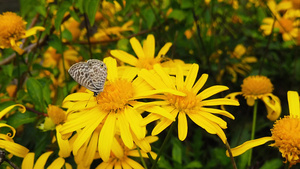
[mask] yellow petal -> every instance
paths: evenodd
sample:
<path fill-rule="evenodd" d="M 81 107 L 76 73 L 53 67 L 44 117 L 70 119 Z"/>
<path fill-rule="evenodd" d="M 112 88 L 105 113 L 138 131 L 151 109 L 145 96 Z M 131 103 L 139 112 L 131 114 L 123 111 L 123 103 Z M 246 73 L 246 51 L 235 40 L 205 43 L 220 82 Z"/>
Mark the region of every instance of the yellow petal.
<path fill-rule="evenodd" d="M 118 77 L 117 65 L 116 60 L 111 57 L 108 57 L 106 58 L 102 61 L 106 64 L 107 68 L 107 79 L 110 81 L 116 81 L 114 80 L 118 79 L 119 75 Z"/>
<path fill-rule="evenodd" d="M 146 133 L 144 129 L 146 127 L 141 125 L 140 123 L 143 119 L 140 113 L 128 106 L 124 110 L 124 112 L 126 119 L 129 123 L 131 129 L 135 136 L 139 139 L 140 139 L 144 138 Z"/>
<path fill-rule="evenodd" d="M 202 74 L 201 76 L 194 86 L 193 85 L 192 92 L 196 94 L 198 93 L 198 92 L 203 86 L 206 82 L 208 78 L 208 74 Z"/>
<path fill-rule="evenodd" d="M 216 86 L 212 86 L 204 90 L 199 94 L 196 96 L 199 97 L 203 100 L 209 97 L 225 90 L 226 90 L 230 89 L 226 86 L 218 85 L 214 85 Z"/>
<path fill-rule="evenodd" d="M 117 118 L 118 118 L 117 122 L 119 123 L 120 133 L 122 139 L 124 144 L 129 148 L 133 148 L 133 140 L 129 125 L 128 121 L 127 121 L 124 113 L 126 112 L 121 112 L 117 114 Z"/>
<path fill-rule="evenodd" d="M 266 142 L 274 140 L 270 137 L 263 137 L 258 139 L 257 139 L 244 142 L 243 144 L 231 149 L 231 150 L 233 157 L 238 156 L 242 154 L 248 150 L 254 147 L 256 147 L 266 143 Z M 226 155 L 229 156 L 228 151 L 226 151 Z"/>
<path fill-rule="evenodd" d="M 84 164 L 85 166 L 89 166 L 93 161 L 94 160 L 97 149 L 98 142 L 99 136 L 99 131 L 97 130 L 93 132 L 91 137 L 89 141 L 89 143 L 86 149 L 86 151 L 83 158 L 84 158 Z"/>
<path fill-rule="evenodd" d="M 138 60 L 137 59 L 136 57 L 124 51 L 120 50 L 111 50 L 111 55 L 120 60 L 123 62 L 124 62 L 130 65 L 134 66 L 136 65 Z"/>
<path fill-rule="evenodd" d="M 278 97 L 272 94 L 270 94 L 266 96 L 262 98 L 262 99 L 266 106 L 268 115 L 267 116 L 268 119 L 272 121 L 274 121 L 279 118 L 279 117 L 281 113 L 281 106 L 280 101 Z"/>
<path fill-rule="evenodd" d="M 0 119 L 2 119 L 2 117 L 15 107 L 18 106 L 22 108 L 21 113 L 23 113 L 27 110 L 26 109 L 23 105 L 19 104 L 14 104 L 16 105 L 12 105 L 4 109 L 0 112 Z"/>
<path fill-rule="evenodd" d="M 173 44 L 169 42 L 167 43 L 162 47 L 157 56 L 157 58 L 159 58 L 166 55 L 166 54 L 169 50 L 172 45 Z"/>
<path fill-rule="evenodd" d="M 235 117 L 231 114 L 228 112 L 224 110 L 217 109 L 211 108 L 207 108 L 203 107 L 199 110 L 201 111 L 210 112 L 208 113 L 218 114 L 231 118 L 231 119 L 235 119 Z"/>
<path fill-rule="evenodd" d="M 32 28 L 30 28 L 30 29 L 26 31 L 25 37 L 22 38 L 28 37 L 32 35 L 35 35 L 37 31 L 44 31 L 45 29 L 45 28 L 40 26 L 36 26 Z"/>
<path fill-rule="evenodd" d="M 145 97 L 157 94 L 164 93 L 168 93 L 180 96 L 186 96 L 186 94 L 177 90 L 172 89 L 168 88 L 164 88 L 166 89 L 162 89 L 147 91 L 141 92 L 135 95 L 135 98 L 145 98 Z"/>
<path fill-rule="evenodd" d="M 73 151 L 74 155 L 76 155 L 78 150 L 91 136 L 92 134 L 95 130 L 100 124 L 106 116 L 106 113 L 102 113 L 100 114 L 95 113 L 91 115 L 89 120 L 88 121 L 89 123 L 83 129 L 79 134 L 73 145 Z"/>
<path fill-rule="evenodd" d="M 161 118 L 161 116 L 153 113 L 152 113 L 148 115 L 141 121 L 141 126 L 146 126 L 148 124 Z"/>
<path fill-rule="evenodd" d="M 53 161 L 49 166 L 49 167 L 46 168 L 48 169 L 58 169 L 63 167 L 65 162 L 64 158 L 60 157 L 59 157 Z"/>
<path fill-rule="evenodd" d="M 122 159 L 124 156 L 124 151 L 122 147 L 119 143 L 116 138 L 114 138 L 112 148 L 112 152 L 117 158 Z"/>
<path fill-rule="evenodd" d="M 74 93 L 69 95 L 65 98 L 63 102 L 72 101 L 86 101 L 90 99 L 92 95 L 88 93 L 78 92 L 80 93 Z"/>
<path fill-rule="evenodd" d="M 169 88 L 175 89 L 175 84 L 174 84 L 172 79 L 171 78 L 163 69 L 160 64 L 155 64 L 153 67 L 156 72 L 157 72 L 161 79 L 166 85 Z"/>
<path fill-rule="evenodd" d="M 101 131 L 100 134 L 98 142 L 98 149 L 100 156 L 104 162 L 107 162 L 109 160 L 111 149 L 112 144 L 115 133 L 115 130 L 116 116 L 114 112 L 111 113 L 110 112 L 106 119 Z"/>
<path fill-rule="evenodd" d="M 126 157 L 125 162 L 131 166 L 131 168 L 138 169 L 144 169 L 144 167 L 137 162 L 129 158 L 127 158 Z M 125 166 L 124 169 L 126 169 Z"/>
<path fill-rule="evenodd" d="M 195 82 L 195 80 L 198 74 L 199 65 L 197 64 L 193 64 L 191 67 L 185 80 L 185 86 L 188 90 L 191 89 Z"/>
<path fill-rule="evenodd" d="M 147 58 L 154 58 L 155 48 L 155 39 L 153 35 L 151 34 L 149 34 L 143 44 L 143 48 L 144 54 L 145 54 Z"/>
<path fill-rule="evenodd" d="M 172 121 L 168 119 L 164 118 L 160 120 L 157 124 L 152 131 L 151 135 L 158 135 L 160 133 L 169 126 L 170 126 L 173 121 Z"/>
<path fill-rule="evenodd" d="M 298 92 L 294 91 L 288 91 L 287 96 L 288 96 L 288 100 L 289 108 L 290 116 L 296 116 L 300 117 L 299 102 L 299 97 Z"/>
<path fill-rule="evenodd" d="M 147 110 L 148 112 L 156 114 L 169 119 L 170 120 L 175 121 L 175 117 L 172 116 L 170 112 L 169 112 L 165 109 L 158 106 L 150 106 L 146 108 L 146 112 Z"/>
<path fill-rule="evenodd" d="M 130 39 L 130 42 L 132 47 L 134 51 L 138 57 L 139 58 L 145 58 L 145 55 L 142 47 L 139 41 L 134 37 Z"/>
<path fill-rule="evenodd" d="M 199 112 L 200 115 L 212 122 L 218 124 L 221 128 L 226 129 L 227 127 L 227 123 L 222 119 L 210 113 L 204 112 Z"/>
<path fill-rule="evenodd" d="M 30 150 L 25 147 L 19 144 L 12 142 L 8 141 L 0 140 L 0 147 L 4 149 L 14 155 L 20 157 L 25 157 L 26 155 L 29 151 Z"/>
<path fill-rule="evenodd" d="M 184 141 L 186 137 L 188 132 L 188 128 L 186 114 L 182 112 L 179 112 L 178 117 L 178 136 L 179 140 L 183 141 L 183 139 Z"/>
<path fill-rule="evenodd" d="M 230 105 L 239 106 L 239 102 L 235 100 L 223 98 L 217 98 L 219 99 L 214 99 L 202 101 L 202 104 L 205 106 L 210 106 L 225 105 Z"/>
<path fill-rule="evenodd" d="M 45 167 L 45 165 L 49 157 L 53 152 L 52 151 L 48 151 L 50 152 L 47 152 L 41 155 L 37 160 L 33 169 L 44 169 Z"/>
<path fill-rule="evenodd" d="M 15 135 L 16 131 L 14 127 L 13 129 L 13 127 L 9 125 L 4 123 L 0 123 L 0 128 L 5 127 L 7 127 L 11 129 L 12 133 L 10 136 L 10 134 L 8 135 L 3 135 L 6 137 L 10 137 L 6 139 L 3 140 L 8 140 L 9 138 L 9 142 L 11 138 L 12 139 Z"/>
<path fill-rule="evenodd" d="M 188 113 L 187 115 L 189 116 L 192 121 L 196 123 L 196 124 L 204 129 L 209 133 L 212 134 L 216 134 L 216 130 L 214 126 L 205 118 L 199 114 L 197 113 Z"/>
<path fill-rule="evenodd" d="M 22 169 L 33 169 L 34 161 L 35 153 L 31 153 L 33 152 L 29 153 L 24 157 L 22 164 Z"/>
<path fill-rule="evenodd" d="M 178 65 L 175 66 L 177 66 L 176 73 L 176 81 L 175 81 L 177 89 L 179 90 L 183 88 L 184 81 L 183 72 L 182 68 Z"/>
<path fill-rule="evenodd" d="M 65 158 L 69 157 L 72 150 L 71 148 L 68 140 L 64 140 L 63 141 L 62 136 L 59 131 L 60 130 L 62 126 L 61 125 L 57 125 L 56 128 L 56 134 L 57 142 L 59 146 L 60 149 L 58 154 L 59 154 L 60 157 L 64 157 Z"/>
<path fill-rule="evenodd" d="M 124 71 L 123 69 L 124 74 L 122 75 L 122 79 L 124 79 L 130 81 L 130 82 L 134 80 L 133 79 L 137 76 L 138 70 L 138 69 L 131 67 L 127 67 Z"/>
<path fill-rule="evenodd" d="M 149 71 L 145 69 L 143 69 L 139 72 L 138 76 L 143 78 L 146 82 L 154 88 L 157 89 L 163 89 L 168 87 L 163 83 L 161 83 L 160 77 L 158 75 L 154 74 Z"/>

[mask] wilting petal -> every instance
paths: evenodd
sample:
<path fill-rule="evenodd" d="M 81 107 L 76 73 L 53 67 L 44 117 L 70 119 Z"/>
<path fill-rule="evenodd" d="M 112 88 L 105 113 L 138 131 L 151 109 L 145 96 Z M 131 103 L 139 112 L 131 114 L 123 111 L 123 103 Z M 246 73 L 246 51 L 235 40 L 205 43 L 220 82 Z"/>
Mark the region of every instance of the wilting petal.
<path fill-rule="evenodd" d="M 256 147 L 266 143 L 266 142 L 274 140 L 270 137 L 263 137 L 258 139 L 257 139 L 244 142 L 243 144 L 231 149 L 231 150 L 233 157 L 238 156 L 242 154 L 248 150 L 254 147 Z M 229 156 L 228 151 L 226 151 L 226 155 Z"/>

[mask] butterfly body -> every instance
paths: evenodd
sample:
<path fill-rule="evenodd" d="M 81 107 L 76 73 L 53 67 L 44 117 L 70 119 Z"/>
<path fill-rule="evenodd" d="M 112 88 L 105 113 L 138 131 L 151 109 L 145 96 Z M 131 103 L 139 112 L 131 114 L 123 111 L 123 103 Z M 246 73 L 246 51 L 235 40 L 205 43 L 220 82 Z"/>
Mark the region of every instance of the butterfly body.
<path fill-rule="evenodd" d="M 86 62 L 79 62 L 72 65 L 68 71 L 70 75 L 76 82 L 85 87 L 93 92 L 95 97 L 101 92 L 103 91 L 103 90 L 107 75 L 107 68 L 104 62 L 101 61 L 96 59 L 91 59 Z"/>

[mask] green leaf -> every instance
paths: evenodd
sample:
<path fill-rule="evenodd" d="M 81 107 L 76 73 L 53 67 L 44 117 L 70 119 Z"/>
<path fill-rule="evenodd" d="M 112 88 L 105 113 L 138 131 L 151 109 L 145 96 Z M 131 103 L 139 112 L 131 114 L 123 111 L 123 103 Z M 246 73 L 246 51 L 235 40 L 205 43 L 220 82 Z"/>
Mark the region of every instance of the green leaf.
<path fill-rule="evenodd" d="M 11 64 L 5 65 L 2 66 L 2 70 L 4 73 L 6 75 L 10 77 L 12 77 L 13 71 L 13 67 L 14 67 L 12 63 Z"/>
<path fill-rule="evenodd" d="M 184 11 L 182 10 L 174 9 L 170 14 L 168 17 L 169 18 L 175 19 L 176 20 L 181 21 L 185 19 L 185 15 L 186 15 Z"/>
<path fill-rule="evenodd" d="M 51 46 L 57 50 L 56 52 L 62 54 L 63 52 L 63 46 L 62 42 L 56 35 L 52 35 L 51 37 L 50 35 L 50 41 L 48 42 L 49 46 Z"/>
<path fill-rule="evenodd" d="M 172 152 L 172 159 L 177 162 L 177 163 L 182 164 L 182 154 L 181 145 L 179 144 L 182 144 L 178 141 L 174 141 L 173 143 Z"/>
<path fill-rule="evenodd" d="M 69 41 L 72 41 L 73 37 L 72 38 L 72 34 L 69 30 L 65 29 L 62 33 L 62 38 L 63 38 Z"/>
<path fill-rule="evenodd" d="M 278 159 L 272 159 L 274 160 L 266 161 L 262 167 L 259 169 L 271 169 L 269 168 L 273 169 L 277 169 L 281 168 L 283 163 L 282 160 Z"/>
<path fill-rule="evenodd" d="M 99 0 L 89 0 L 89 3 L 86 5 L 88 5 L 87 7 L 87 11 L 84 12 L 86 12 L 91 26 L 93 26 L 95 21 L 95 17 L 97 10 L 99 6 Z"/>
<path fill-rule="evenodd" d="M 27 89 L 28 93 L 33 102 L 34 103 L 35 103 L 37 107 L 41 110 L 44 110 L 44 106 L 43 101 L 44 101 L 43 96 L 43 90 L 42 86 L 36 79 L 32 78 L 28 78 L 27 83 L 26 81 Z"/>
<path fill-rule="evenodd" d="M 185 1 L 181 1 L 181 8 L 184 9 L 190 8 L 194 8 L 194 5 L 193 0 L 183 0 Z"/>
<path fill-rule="evenodd" d="M 78 2 L 74 5 L 78 8 L 79 8 L 79 9 L 81 13 L 84 13 L 84 2 L 87 0 L 79 0 L 75 1 Z"/>
<path fill-rule="evenodd" d="M 60 5 L 58 10 L 56 14 L 55 24 L 53 25 L 55 25 L 55 29 L 58 30 L 59 30 L 60 26 L 65 14 L 69 9 L 69 8 L 72 4 L 68 1 L 63 1 L 61 5 Z"/>
<path fill-rule="evenodd" d="M 142 14 L 146 19 L 145 23 L 147 24 L 147 28 L 150 29 L 155 21 L 155 16 L 152 10 L 150 9 L 146 9 L 141 11 Z"/>
<path fill-rule="evenodd" d="M 200 163 L 202 162 L 197 161 L 193 161 L 189 163 L 183 168 L 201 168 L 204 166 Z"/>
<path fill-rule="evenodd" d="M 7 120 L 7 124 L 11 125 L 12 127 L 16 128 L 24 124 L 31 123 L 35 121 L 36 119 L 36 115 L 34 113 L 27 111 L 24 113 L 18 112 L 10 116 Z"/>

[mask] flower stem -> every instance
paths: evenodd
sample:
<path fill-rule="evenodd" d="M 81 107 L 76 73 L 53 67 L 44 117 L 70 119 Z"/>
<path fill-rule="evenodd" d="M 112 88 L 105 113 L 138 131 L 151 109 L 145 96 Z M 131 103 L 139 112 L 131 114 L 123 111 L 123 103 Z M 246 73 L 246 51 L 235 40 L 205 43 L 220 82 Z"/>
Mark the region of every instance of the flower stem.
<path fill-rule="evenodd" d="M 228 151 L 231 161 L 233 168 L 233 169 L 237 169 L 237 167 L 233 156 L 231 150 L 230 146 L 227 140 L 225 145 L 226 147 L 226 148 Z"/>
<path fill-rule="evenodd" d="M 144 160 L 143 156 L 142 155 L 139 147 L 137 147 L 138 152 L 140 156 L 140 159 L 142 163 L 144 168 L 147 169 L 148 169 Z"/>
<path fill-rule="evenodd" d="M 256 123 L 257 114 L 258 100 L 256 99 L 254 104 L 253 113 L 253 117 L 252 128 L 251 135 L 251 139 L 252 141 L 255 137 Z M 248 161 L 248 166 L 252 165 L 251 164 L 252 154 L 252 149 L 250 149 Z"/>
<path fill-rule="evenodd" d="M 152 165 L 151 169 L 155 169 L 157 164 L 158 160 L 160 157 L 164 149 L 168 143 L 175 125 L 174 126 L 174 122 L 173 122 L 170 127 L 166 137 L 165 138 L 163 143 L 162 146 L 161 146 L 156 158 L 153 164 Z"/>

